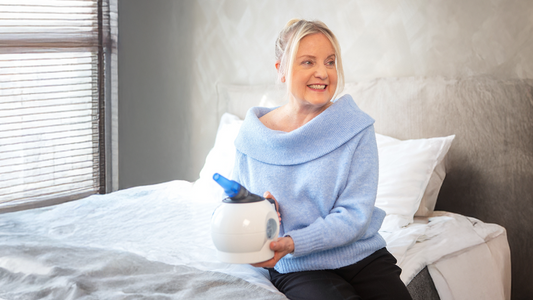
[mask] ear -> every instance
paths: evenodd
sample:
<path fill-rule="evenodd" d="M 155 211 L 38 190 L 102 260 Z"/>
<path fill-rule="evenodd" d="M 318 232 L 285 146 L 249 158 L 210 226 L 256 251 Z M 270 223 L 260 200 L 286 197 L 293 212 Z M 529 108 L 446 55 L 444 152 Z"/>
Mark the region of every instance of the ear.
<path fill-rule="evenodd" d="M 276 61 L 275 66 L 278 72 L 279 74 L 280 72 L 280 65 L 281 65 L 280 61 Z M 285 77 L 284 75 L 280 77 L 281 82 L 285 83 Z"/>

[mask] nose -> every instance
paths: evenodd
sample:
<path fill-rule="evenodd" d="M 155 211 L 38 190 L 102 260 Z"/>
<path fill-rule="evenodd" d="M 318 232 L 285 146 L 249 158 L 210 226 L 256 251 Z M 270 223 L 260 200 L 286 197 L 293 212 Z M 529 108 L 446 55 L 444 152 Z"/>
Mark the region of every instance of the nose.
<path fill-rule="evenodd" d="M 315 77 L 322 79 L 327 79 L 328 75 L 326 66 L 319 64 L 318 65 L 315 71 Z"/>

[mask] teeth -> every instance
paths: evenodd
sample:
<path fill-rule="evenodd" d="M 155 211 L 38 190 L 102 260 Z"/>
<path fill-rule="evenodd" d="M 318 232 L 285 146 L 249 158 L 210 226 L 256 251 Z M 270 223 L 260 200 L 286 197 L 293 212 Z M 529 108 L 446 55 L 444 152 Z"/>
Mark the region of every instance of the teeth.
<path fill-rule="evenodd" d="M 309 85 L 310 88 L 317 89 L 325 89 L 326 85 Z"/>

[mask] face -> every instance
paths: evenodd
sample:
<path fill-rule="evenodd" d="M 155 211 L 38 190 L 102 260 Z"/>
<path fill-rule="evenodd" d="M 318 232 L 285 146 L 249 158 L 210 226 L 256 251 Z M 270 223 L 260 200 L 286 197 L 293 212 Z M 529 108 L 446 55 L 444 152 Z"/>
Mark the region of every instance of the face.
<path fill-rule="evenodd" d="M 317 107 L 321 107 L 329 103 L 334 95 L 337 85 L 337 71 L 335 63 L 335 51 L 331 43 L 325 35 L 321 33 L 316 33 L 305 37 L 301 39 L 299 47 L 293 63 L 291 93 L 293 99 L 305 105 L 311 105 Z"/>

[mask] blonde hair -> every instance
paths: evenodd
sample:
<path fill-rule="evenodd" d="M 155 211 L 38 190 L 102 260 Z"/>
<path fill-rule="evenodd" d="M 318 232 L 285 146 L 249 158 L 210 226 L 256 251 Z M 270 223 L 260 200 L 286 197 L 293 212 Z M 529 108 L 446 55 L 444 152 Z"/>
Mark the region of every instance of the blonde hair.
<path fill-rule="evenodd" d="M 276 60 L 280 62 L 280 65 L 278 73 L 278 80 L 285 76 L 289 91 L 291 88 L 291 78 L 293 63 L 301 40 L 306 36 L 317 33 L 321 33 L 329 39 L 335 51 L 337 78 L 337 86 L 334 98 L 337 94 L 341 93 L 344 88 L 344 75 L 340 50 L 340 46 L 333 32 L 321 21 L 311 21 L 299 19 L 291 19 L 280 33 L 276 41 L 275 50 L 275 54 Z"/>

